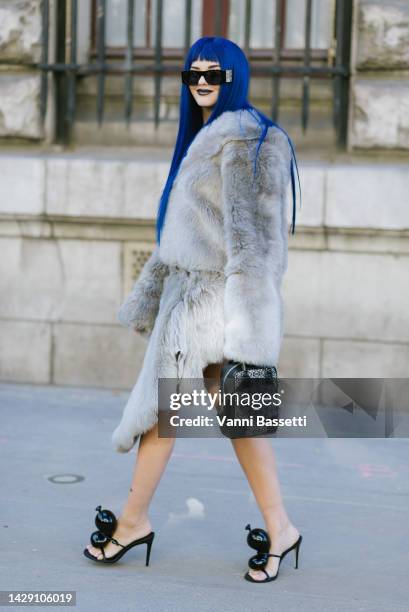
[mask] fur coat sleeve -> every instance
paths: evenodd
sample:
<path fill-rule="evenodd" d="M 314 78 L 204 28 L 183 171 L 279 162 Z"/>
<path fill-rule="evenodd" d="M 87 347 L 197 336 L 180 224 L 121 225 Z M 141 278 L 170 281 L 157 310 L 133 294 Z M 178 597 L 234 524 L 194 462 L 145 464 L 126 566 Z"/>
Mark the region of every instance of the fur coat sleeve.
<path fill-rule="evenodd" d="M 224 356 L 228 359 L 256 365 L 277 365 L 283 333 L 283 307 L 280 289 L 283 275 L 287 266 L 288 225 L 286 211 L 286 189 L 290 179 L 291 150 L 285 135 L 273 126 L 272 131 L 262 144 L 259 150 L 255 177 L 253 181 L 253 168 L 257 141 L 233 140 L 223 146 L 221 155 L 222 201 L 227 262 L 225 267 L 226 283 L 224 303 L 225 323 Z"/>
<path fill-rule="evenodd" d="M 159 248 L 157 244 L 154 250 L 149 258 L 146 262 L 132 290 L 121 306 L 117 314 L 117 318 L 123 326 L 132 328 L 145 337 L 149 337 L 153 328 L 159 308 L 160 299 L 162 294 L 164 280 L 168 273 L 168 266 L 159 259 Z"/>

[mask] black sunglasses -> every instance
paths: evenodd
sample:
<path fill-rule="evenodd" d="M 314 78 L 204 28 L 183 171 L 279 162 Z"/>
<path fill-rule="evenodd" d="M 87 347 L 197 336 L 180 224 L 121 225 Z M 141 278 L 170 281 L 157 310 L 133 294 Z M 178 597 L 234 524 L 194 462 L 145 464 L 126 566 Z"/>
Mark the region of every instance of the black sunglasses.
<path fill-rule="evenodd" d="M 189 70 L 185 70 L 181 71 L 182 82 L 187 85 L 197 85 L 201 76 L 204 75 L 207 84 L 212 85 L 219 85 L 223 83 L 230 82 L 233 80 L 233 72 L 231 68 L 226 70 L 209 70 L 203 71 Z"/>

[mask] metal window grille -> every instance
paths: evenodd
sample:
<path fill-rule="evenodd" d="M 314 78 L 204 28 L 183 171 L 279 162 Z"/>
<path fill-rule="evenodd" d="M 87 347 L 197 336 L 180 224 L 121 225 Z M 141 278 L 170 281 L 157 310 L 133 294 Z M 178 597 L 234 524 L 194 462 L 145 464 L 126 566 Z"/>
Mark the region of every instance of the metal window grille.
<path fill-rule="evenodd" d="M 92 39 L 94 44 L 87 63 L 77 63 L 78 25 L 78 0 L 56 0 L 56 25 L 55 60 L 49 62 L 50 0 L 42 0 L 42 59 L 35 66 L 42 71 L 41 88 L 41 114 L 43 121 L 47 111 L 48 87 L 48 73 L 53 73 L 55 82 L 56 141 L 68 144 L 76 113 L 76 86 L 78 78 L 93 75 L 97 77 L 96 117 L 100 126 L 104 119 L 105 75 L 119 75 L 124 77 L 124 119 L 128 124 L 132 119 L 133 103 L 132 88 L 134 79 L 141 75 L 151 74 L 154 81 L 153 111 L 155 128 L 160 125 L 160 102 L 162 77 L 166 74 L 179 75 L 181 63 L 168 64 L 169 57 L 183 60 L 191 44 L 192 22 L 192 0 L 185 0 L 184 48 L 170 52 L 162 46 L 164 2 L 170 0 L 157 0 L 155 28 L 155 44 L 150 50 L 137 54 L 134 45 L 135 0 L 127 0 L 126 43 L 124 48 L 116 51 L 116 55 L 122 55 L 122 61 L 110 62 L 114 54 L 106 45 L 106 24 L 107 0 L 94 0 Z M 311 79 L 333 79 L 333 119 L 337 145 L 342 149 L 346 145 L 352 10 L 353 0 L 336 0 L 333 24 L 334 53 L 311 49 L 311 30 L 312 0 L 306 0 L 305 23 L 305 47 L 299 54 L 283 49 L 283 26 L 286 8 L 286 0 L 276 0 L 274 48 L 262 52 L 250 49 L 250 29 L 252 9 L 252 0 L 244 0 L 244 49 L 250 60 L 252 75 L 270 76 L 272 81 L 271 118 L 278 122 L 280 102 L 280 82 L 283 77 L 302 79 L 301 122 L 303 132 L 307 129 L 309 120 Z M 203 0 L 206 5 L 206 18 L 203 23 L 203 35 L 226 35 L 228 1 Z M 260 65 L 257 59 L 265 59 L 266 51 L 270 56 L 270 62 Z"/>

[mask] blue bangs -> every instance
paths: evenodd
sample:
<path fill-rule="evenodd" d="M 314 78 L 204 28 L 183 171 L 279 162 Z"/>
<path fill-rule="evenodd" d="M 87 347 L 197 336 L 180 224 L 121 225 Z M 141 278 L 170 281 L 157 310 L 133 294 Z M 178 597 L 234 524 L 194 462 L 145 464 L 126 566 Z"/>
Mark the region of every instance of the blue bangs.
<path fill-rule="evenodd" d="M 205 124 L 203 123 L 202 110 L 195 101 L 187 85 L 181 83 L 179 118 L 179 128 L 172 160 L 167 180 L 160 199 L 156 223 L 156 232 L 157 242 L 160 243 L 160 236 L 164 222 L 170 193 L 181 162 L 185 156 L 193 140 L 202 127 L 211 123 L 224 112 L 245 109 L 250 110 L 260 124 L 261 133 L 254 162 L 254 171 L 259 150 L 269 127 L 273 125 L 281 130 L 286 136 L 291 147 L 292 155 L 290 166 L 293 204 L 292 225 L 292 234 L 295 230 L 296 206 L 295 169 L 297 174 L 300 196 L 300 208 L 301 206 L 301 190 L 295 152 L 293 144 L 287 133 L 278 125 L 253 106 L 247 101 L 250 76 L 250 69 L 246 56 L 239 46 L 227 39 L 220 37 L 202 37 L 191 46 L 185 60 L 184 70 L 189 70 L 193 62 L 197 60 L 215 61 L 219 63 L 222 69 L 233 69 L 233 82 L 221 84 L 217 101 L 210 116 Z"/>

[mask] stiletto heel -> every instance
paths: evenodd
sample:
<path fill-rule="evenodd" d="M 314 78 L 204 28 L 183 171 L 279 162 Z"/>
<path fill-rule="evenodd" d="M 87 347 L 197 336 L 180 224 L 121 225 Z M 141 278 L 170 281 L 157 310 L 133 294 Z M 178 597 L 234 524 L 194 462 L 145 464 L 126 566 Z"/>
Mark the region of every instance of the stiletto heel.
<path fill-rule="evenodd" d="M 133 541 L 126 545 L 123 545 L 114 538 L 112 536 L 117 526 L 117 520 L 113 512 L 107 509 L 103 509 L 100 505 L 95 509 L 98 513 L 95 519 L 95 524 L 98 529 L 91 534 L 90 541 L 93 546 L 100 549 L 104 558 L 100 559 L 91 554 L 87 548 L 83 549 L 83 554 L 88 558 L 98 563 L 115 563 L 130 549 L 136 545 L 147 543 L 146 566 L 149 565 L 150 554 L 153 540 L 155 535 L 153 531 L 146 535 Z M 115 544 L 122 547 L 116 554 L 106 558 L 104 548 L 109 540 Z"/>
<path fill-rule="evenodd" d="M 259 582 L 263 583 L 272 581 L 276 579 L 278 575 L 281 562 L 289 551 L 295 549 L 295 569 L 298 569 L 298 560 L 299 550 L 302 539 L 302 535 L 300 535 L 295 543 L 284 551 L 281 555 L 267 553 L 271 546 L 271 542 L 268 533 L 263 529 L 259 528 L 251 529 L 250 524 L 245 527 L 249 532 L 247 539 L 249 546 L 257 550 L 257 554 L 249 559 L 248 566 L 249 564 L 250 569 L 263 571 L 267 577 L 263 580 L 256 580 L 247 572 L 244 577 L 247 580 L 251 582 Z M 279 562 L 276 574 L 271 577 L 265 569 L 268 561 L 268 557 L 275 557 L 279 558 Z"/>
<path fill-rule="evenodd" d="M 151 532 L 151 536 L 149 540 L 147 542 L 146 561 L 146 566 L 149 566 L 150 554 L 153 541 L 154 537 L 154 532 Z"/>
<path fill-rule="evenodd" d="M 300 536 L 297 542 L 296 541 L 295 558 L 295 569 L 299 568 L 298 567 L 298 562 L 299 550 L 302 539 L 302 538 L 301 534 Z"/>

